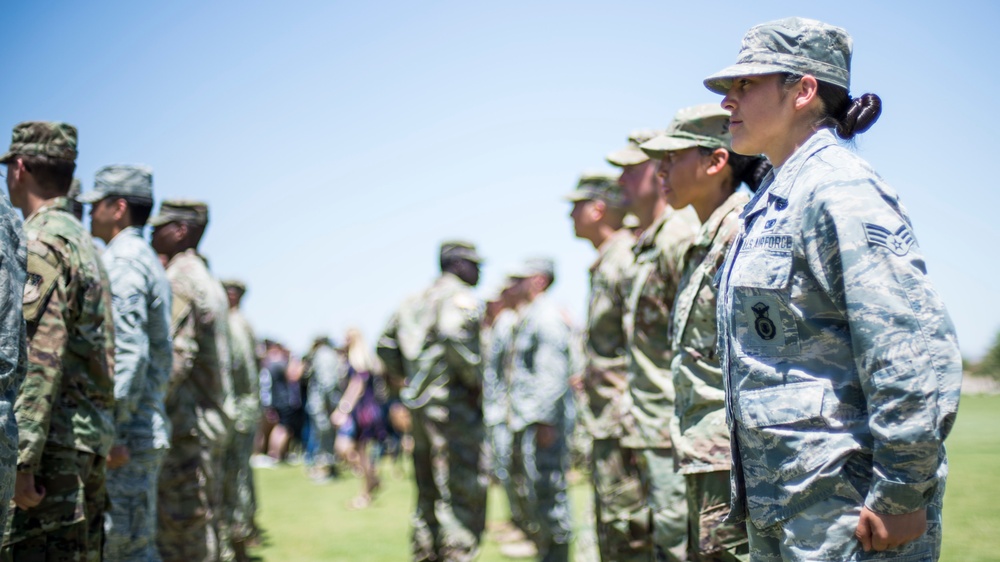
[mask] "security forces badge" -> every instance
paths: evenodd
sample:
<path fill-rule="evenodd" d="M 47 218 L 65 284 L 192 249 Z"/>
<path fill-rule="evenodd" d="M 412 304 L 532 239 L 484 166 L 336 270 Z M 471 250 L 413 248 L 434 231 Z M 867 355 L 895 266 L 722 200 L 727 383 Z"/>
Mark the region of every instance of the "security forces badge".
<path fill-rule="evenodd" d="M 741 296 L 743 315 L 743 322 L 737 327 L 742 351 L 750 356 L 784 356 L 796 353 L 798 349 L 797 331 L 782 321 L 782 305 L 774 294 L 750 294 Z"/>
<path fill-rule="evenodd" d="M 777 329 L 774 323 L 768 316 L 769 306 L 762 302 L 759 302 L 751 306 L 751 310 L 755 315 L 754 328 L 757 334 L 762 340 L 769 341 L 774 339 L 777 334 Z"/>

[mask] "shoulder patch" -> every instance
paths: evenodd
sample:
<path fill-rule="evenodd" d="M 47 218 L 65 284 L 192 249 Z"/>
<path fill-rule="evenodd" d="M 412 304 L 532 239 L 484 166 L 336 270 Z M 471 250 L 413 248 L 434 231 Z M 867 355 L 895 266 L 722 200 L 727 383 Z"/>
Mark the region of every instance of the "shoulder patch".
<path fill-rule="evenodd" d="M 27 273 L 24 288 L 23 303 L 28 304 L 33 303 L 41 297 L 41 287 L 43 280 L 42 276 L 36 273 Z"/>
<path fill-rule="evenodd" d="M 904 224 L 894 232 L 882 226 L 869 223 L 864 223 L 865 233 L 870 247 L 882 246 L 898 256 L 905 256 L 916 241 L 906 224 Z"/>
<path fill-rule="evenodd" d="M 24 317 L 27 322 L 37 321 L 44 307 L 47 298 L 54 288 L 60 275 L 60 271 L 53 255 L 44 244 L 33 241 L 28 243 L 26 277 L 23 295 Z"/>

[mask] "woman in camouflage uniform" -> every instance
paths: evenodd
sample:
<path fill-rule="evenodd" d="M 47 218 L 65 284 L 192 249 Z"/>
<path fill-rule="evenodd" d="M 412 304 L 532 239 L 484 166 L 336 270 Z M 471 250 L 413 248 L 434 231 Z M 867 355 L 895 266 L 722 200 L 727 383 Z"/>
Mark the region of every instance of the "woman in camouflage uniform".
<path fill-rule="evenodd" d="M 869 128 L 879 116 L 881 101 L 871 93 L 853 100 L 849 94 L 851 39 L 845 30 L 812 20 L 790 18 L 756 26 L 746 34 L 737 64 L 705 79 L 707 88 L 725 96 L 721 106 L 731 112 L 732 149 L 742 154 L 765 154 L 775 166 L 741 216 L 740 229 L 719 275 L 719 338 L 733 448 L 734 516 L 746 517 L 752 559 L 764 562 L 783 560 L 937 560 L 940 550 L 941 503 L 948 469 L 943 442 L 955 421 L 961 380 L 961 359 L 952 322 L 927 276 L 927 266 L 899 197 L 862 159 L 838 144 L 833 132 L 846 141 Z"/>
<path fill-rule="evenodd" d="M 660 169 L 666 201 L 676 210 L 691 206 L 697 213 L 701 228 L 683 258 L 681 279 L 672 311 L 672 374 L 675 391 L 675 413 L 670 430 L 677 470 L 684 475 L 687 495 L 688 517 L 688 561 L 731 561 L 746 559 L 747 537 L 744 524 L 727 524 L 730 494 L 729 473 L 731 462 L 728 431 L 725 421 L 723 378 L 717 352 L 716 309 L 716 290 L 712 281 L 739 229 L 739 215 L 750 196 L 736 189 L 744 182 L 754 190 L 769 167 L 764 158 L 744 156 L 730 152 L 729 113 L 713 103 L 681 109 L 666 132 L 640 146 L 650 157 L 661 161 Z"/>

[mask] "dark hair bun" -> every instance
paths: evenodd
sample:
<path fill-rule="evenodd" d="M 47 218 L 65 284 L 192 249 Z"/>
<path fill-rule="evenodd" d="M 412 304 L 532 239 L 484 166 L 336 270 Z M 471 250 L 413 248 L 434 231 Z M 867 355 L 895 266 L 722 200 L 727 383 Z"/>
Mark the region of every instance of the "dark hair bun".
<path fill-rule="evenodd" d="M 867 93 L 850 101 L 844 115 L 837 124 L 836 131 L 839 136 L 846 140 L 852 139 L 855 135 L 863 133 L 869 129 L 878 119 L 882 111 L 882 102 L 877 94 Z"/>
<path fill-rule="evenodd" d="M 748 186 L 751 191 L 756 192 L 764 178 L 773 167 L 769 161 L 763 157 L 758 157 L 753 160 L 744 172 L 742 180 Z"/>

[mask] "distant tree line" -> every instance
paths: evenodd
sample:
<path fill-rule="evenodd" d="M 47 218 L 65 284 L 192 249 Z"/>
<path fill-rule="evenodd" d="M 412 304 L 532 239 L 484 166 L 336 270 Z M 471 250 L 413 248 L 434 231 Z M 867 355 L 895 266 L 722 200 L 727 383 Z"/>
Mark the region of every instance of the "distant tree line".
<path fill-rule="evenodd" d="M 1000 379 L 1000 332 L 998 332 L 993 344 L 985 356 L 979 362 L 968 365 L 968 372 L 974 375 Z"/>

